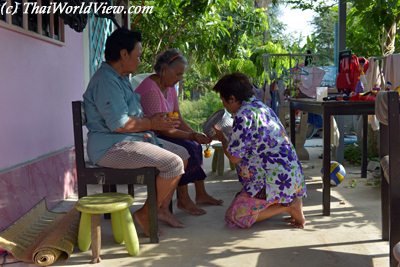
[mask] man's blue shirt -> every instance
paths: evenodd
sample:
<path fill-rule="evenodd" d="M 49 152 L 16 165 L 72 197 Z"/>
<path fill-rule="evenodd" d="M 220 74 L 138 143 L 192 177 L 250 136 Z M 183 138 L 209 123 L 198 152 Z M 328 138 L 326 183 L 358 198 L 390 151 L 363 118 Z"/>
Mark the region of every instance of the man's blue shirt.
<path fill-rule="evenodd" d="M 87 150 L 90 161 L 96 163 L 100 160 L 107 150 L 117 143 L 123 141 L 144 141 L 156 143 L 154 138 L 149 139 L 144 137 L 145 132 L 134 133 L 116 133 L 115 130 L 124 126 L 130 117 L 142 117 L 144 116 L 140 102 L 140 96 L 133 92 L 128 77 L 119 75 L 109 64 L 103 62 L 101 66 L 92 77 L 86 91 L 83 96 L 87 123 L 86 125 L 89 131 L 88 136 Z M 146 132 L 153 136 L 155 135 L 151 132 Z"/>

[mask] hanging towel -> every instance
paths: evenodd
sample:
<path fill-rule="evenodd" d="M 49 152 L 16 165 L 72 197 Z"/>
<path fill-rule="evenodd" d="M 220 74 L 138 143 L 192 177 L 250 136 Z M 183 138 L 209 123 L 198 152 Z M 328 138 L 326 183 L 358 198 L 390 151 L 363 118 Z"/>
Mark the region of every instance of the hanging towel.
<path fill-rule="evenodd" d="M 387 81 L 392 83 L 392 89 L 393 89 L 397 88 L 400 84 L 400 54 L 393 54 L 388 56 L 387 55 L 386 61 L 384 74 Z"/>
<path fill-rule="evenodd" d="M 366 91 L 371 90 L 376 86 L 376 87 L 380 87 L 381 85 L 381 75 L 380 69 L 379 62 L 377 61 L 372 57 L 368 59 L 369 63 L 369 67 L 365 74 L 367 82 L 367 86 Z"/>
<path fill-rule="evenodd" d="M 340 132 L 335 119 L 332 115 L 331 118 L 331 144 L 332 146 L 337 147 L 339 146 L 340 138 Z"/>

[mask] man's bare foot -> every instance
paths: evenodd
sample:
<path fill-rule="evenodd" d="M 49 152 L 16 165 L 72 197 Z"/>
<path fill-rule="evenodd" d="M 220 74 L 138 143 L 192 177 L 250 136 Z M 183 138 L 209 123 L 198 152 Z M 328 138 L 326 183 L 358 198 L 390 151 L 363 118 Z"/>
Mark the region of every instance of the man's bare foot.
<path fill-rule="evenodd" d="M 197 196 L 196 197 L 196 204 L 200 204 L 215 205 L 222 205 L 224 201 L 221 199 L 216 199 L 211 196 L 207 194 L 203 194 L 205 195 Z"/>
<path fill-rule="evenodd" d="M 162 221 L 175 228 L 182 228 L 186 226 L 180 221 L 167 209 L 160 209 L 158 212 L 158 219 Z"/>
<path fill-rule="evenodd" d="M 139 227 L 143 230 L 144 234 L 148 237 L 150 236 L 150 233 L 148 219 L 147 213 L 146 215 L 145 212 L 140 212 L 140 210 L 135 212 L 134 211 L 133 216 L 134 220 Z"/>
<path fill-rule="evenodd" d="M 302 201 L 301 199 L 296 197 L 292 203 L 291 202 L 289 214 L 291 215 L 292 222 L 290 223 L 293 225 L 297 228 L 304 228 L 305 224 L 306 224 L 305 219 L 302 208 Z"/>
<path fill-rule="evenodd" d="M 202 215 L 206 214 L 206 211 L 196 206 L 196 205 L 190 198 L 186 198 L 183 200 L 179 198 L 178 197 L 177 206 L 178 208 L 192 215 Z"/>

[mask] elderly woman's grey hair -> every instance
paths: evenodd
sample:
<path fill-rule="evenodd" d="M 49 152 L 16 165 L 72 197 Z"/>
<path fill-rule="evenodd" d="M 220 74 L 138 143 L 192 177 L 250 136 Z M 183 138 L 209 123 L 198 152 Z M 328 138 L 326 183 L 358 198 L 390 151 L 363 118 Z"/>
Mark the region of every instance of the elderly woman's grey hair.
<path fill-rule="evenodd" d="M 184 57 L 180 51 L 174 48 L 165 51 L 159 55 L 157 56 L 156 61 L 154 67 L 155 73 L 160 74 L 164 67 L 171 67 L 179 63 L 184 65 L 187 66 L 188 62 L 186 58 Z"/>

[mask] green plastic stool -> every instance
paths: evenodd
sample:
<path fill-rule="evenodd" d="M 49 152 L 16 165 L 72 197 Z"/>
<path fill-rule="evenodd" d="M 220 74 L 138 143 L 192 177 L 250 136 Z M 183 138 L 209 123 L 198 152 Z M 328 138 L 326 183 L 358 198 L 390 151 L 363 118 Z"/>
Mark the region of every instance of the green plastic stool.
<path fill-rule="evenodd" d="M 78 246 L 81 251 L 87 251 L 91 245 L 92 249 L 92 259 L 91 263 L 96 263 L 100 262 L 101 232 L 100 222 L 102 214 L 111 213 L 111 220 L 114 239 L 118 244 L 125 242 L 126 249 L 130 255 L 134 256 L 139 253 L 139 243 L 136 231 L 129 208 L 133 203 L 133 197 L 127 194 L 117 193 L 101 193 L 80 198 L 75 208 L 80 211 L 81 215 L 78 236 Z"/>
<path fill-rule="evenodd" d="M 223 175 L 225 167 L 224 164 L 224 154 L 222 146 L 222 143 L 215 143 L 217 144 L 213 144 L 212 147 L 214 149 L 214 153 L 212 161 L 212 170 L 213 172 L 217 172 L 218 175 L 221 176 Z M 235 169 L 235 164 L 234 164 L 229 161 L 231 171 Z"/>

